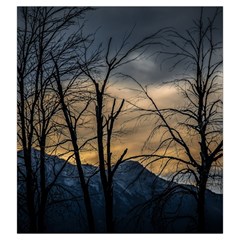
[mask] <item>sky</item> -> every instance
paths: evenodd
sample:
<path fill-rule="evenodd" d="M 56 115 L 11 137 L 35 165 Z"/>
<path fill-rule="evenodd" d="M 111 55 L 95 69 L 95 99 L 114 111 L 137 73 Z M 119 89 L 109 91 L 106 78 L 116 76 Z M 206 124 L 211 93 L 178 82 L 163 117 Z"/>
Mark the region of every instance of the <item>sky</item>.
<path fill-rule="evenodd" d="M 112 37 L 112 49 L 114 50 L 118 48 L 122 42 L 123 36 L 127 34 L 132 30 L 133 31 L 128 41 L 129 46 L 130 46 L 145 37 L 161 29 L 170 28 L 182 33 L 193 26 L 193 21 L 197 19 L 200 15 L 200 7 L 94 7 L 93 10 L 87 12 L 84 19 L 85 24 L 84 31 L 85 34 L 91 34 L 96 32 L 95 42 L 94 45 L 95 47 L 102 43 L 103 46 L 106 50 L 109 38 Z M 165 57 L 161 55 L 153 54 L 160 50 L 160 45 L 156 45 L 151 47 L 145 52 L 143 57 L 138 61 L 133 62 L 124 66 L 124 72 L 131 75 L 134 74 L 134 77 L 139 81 L 143 83 L 159 83 L 172 80 L 181 69 L 181 65 L 177 66 L 173 71 L 168 71 L 172 65 L 172 61 L 165 62 L 162 64 Z M 217 40 L 222 41 L 223 21 L 222 13 L 221 15 L 220 13 L 215 22 L 215 26 L 220 30 L 215 37 Z M 212 17 L 216 9 L 215 7 L 204 7 L 204 18 L 206 22 L 208 17 Z M 18 24 L 22 23 L 18 19 Z"/>
<path fill-rule="evenodd" d="M 174 29 L 180 33 L 182 33 L 193 26 L 193 21 L 200 16 L 200 7 L 97 7 L 93 10 L 87 12 L 84 19 L 85 25 L 83 30 L 86 35 L 96 31 L 95 40 L 95 47 L 102 43 L 105 49 L 111 36 L 113 38 L 111 50 L 115 51 L 121 44 L 123 37 L 133 29 L 133 31 L 128 41 L 130 47 L 143 38 L 161 29 L 168 28 Z M 130 75 L 135 78 L 144 85 L 149 85 L 149 91 L 159 107 L 176 107 L 182 100 L 175 88 L 167 86 L 160 87 L 161 83 L 174 80 L 178 72 L 182 73 L 181 65 L 177 66 L 173 72 L 169 70 L 173 63 L 171 60 L 162 65 L 161 63 L 165 56 L 152 55 L 159 50 L 160 45 L 155 45 L 146 50 L 141 58 L 123 66 L 120 70 L 123 73 Z M 148 153 L 153 150 L 153 147 L 158 145 L 160 136 L 155 137 L 149 148 L 145 148 L 142 152 L 142 148 L 153 127 L 153 120 L 146 121 L 129 121 L 130 115 L 122 113 L 116 125 L 116 129 L 121 129 L 123 125 L 124 134 L 114 142 L 113 148 L 117 155 L 121 155 L 125 148 L 129 149 L 127 157 L 137 155 L 141 153 Z M 124 99 L 131 102 L 136 102 L 138 92 L 131 90 L 138 87 L 133 82 L 112 76 L 109 81 L 110 84 L 115 83 L 108 89 L 108 93 L 119 99 Z M 97 161 L 97 152 L 88 152 L 83 154 L 83 162 L 93 163 Z M 220 34 L 215 36 L 220 42 L 222 39 L 221 33 L 222 29 L 222 16 L 220 15 L 217 19 L 216 27 L 220 29 Z M 204 8 L 204 19 L 212 16 L 216 9 L 214 8 Z M 141 104 L 148 108 L 149 102 L 143 100 Z M 82 136 L 90 134 L 88 131 L 81 130 Z M 109 110 L 106 102 L 105 110 Z M 124 107 L 129 107 L 126 103 Z M 18 20 L 18 24 L 22 23 Z"/>
<path fill-rule="evenodd" d="M 86 22 L 86 27 L 92 30 L 100 27 L 98 34 L 98 38 L 103 39 L 107 39 L 111 37 L 115 38 L 115 41 L 119 41 L 124 33 L 129 31 L 135 24 L 134 35 L 134 41 L 146 35 L 156 31 L 161 28 L 168 27 L 176 28 L 179 31 L 183 31 L 192 26 L 192 20 L 195 20 L 200 14 L 200 7 L 96 7 L 94 11 L 88 12 L 86 16 L 87 24 Z M 215 7 L 205 7 L 204 10 L 206 16 L 210 16 L 215 11 Z M 220 29 L 222 25 L 222 19 L 218 17 L 217 24 Z"/>
<path fill-rule="evenodd" d="M 172 28 L 182 33 L 193 26 L 193 20 L 196 20 L 200 15 L 200 7 L 101 7 L 97 7 L 96 10 L 88 12 L 86 15 L 86 26 L 85 30 L 90 32 L 96 30 L 97 30 L 96 38 L 96 42 L 103 42 L 103 46 L 106 46 L 109 38 L 112 36 L 114 48 L 120 45 L 124 34 L 129 33 L 133 27 L 134 29 L 131 37 L 129 40 L 129 44 L 139 41 L 144 37 L 164 28 Z M 126 66 L 124 70 L 129 74 L 134 73 L 135 77 L 141 82 L 145 82 L 154 83 L 172 80 L 172 79 L 181 66 L 177 67 L 174 72 L 170 72 L 169 69 L 171 66 L 172 62 L 165 63 L 164 65 L 160 65 L 163 59 L 155 55 L 147 59 L 144 59 L 140 62 L 134 62 Z M 222 39 L 222 15 L 219 15 L 216 21 L 216 27 L 220 30 L 216 38 L 220 40 Z M 206 7 L 204 10 L 205 19 L 212 16 L 216 9 L 213 7 Z M 144 55 L 149 56 L 154 52 L 159 51 L 159 45 L 150 48 Z"/>
<path fill-rule="evenodd" d="M 113 50 L 120 46 L 123 36 L 135 27 L 129 40 L 129 47 L 144 37 L 160 29 L 170 27 L 181 33 L 193 26 L 193 20 L 200 16 L 200 7 L 101 7 L 96 7 L 96 10 L 86 12 L 84 33 L 88 34 L 96 31 L 95 46 L 102 43 L 105 48 L 111 36 L 113 40 Z M 174 87 L 165 86 L 161 87 L 161 83 L 171 81 L 175 79 L 177 73 L 182 72 L 181 65 L 177 67 L 172 71 L 169 70 L 172 65 L 172 61 L 161 64 L 163 57 L 151 54 L 159 50 L 160 45 L 149 48 L 139 60 L 130 63 L 121 68 L 121 72 L 131 75 L 144 85 L 149 85 L 149 91 L 159 107 L 176 107 L 182 102 L 182 98 Z M 120 115 L 116 125 L 116 129 L 124 129 L 124 134 L 114 141 L 113 148 L 115 159 L 122 154 L 125 148 L 129 149 L 127 157 L 136 155 L 149 153 L 159 144 L 160 135 L 156 135 L 151 144 L 142 150 L 143 146 L 153 127 L 153 119 L 147 119 L 136 122 L 134 121 L 129 121 L 129 112 Z M 138 93 L 132 89 L 138 87 L 132 82 L 112 77 L 109 83 L 116 83 L 108 88 L 108 93 L 119 99 L 124 99 L 136 103 Z M 83 163 L 97 163 L 97 151 L 85 152 L 81 155 Z M 222 16 L 218 16 L 216 27 L 220 29 L 220 34 L 215 36 L 217 40 L 222 41 Z M 204 8 L 204 14 L 211 16 L 216 8 Z M 151 165 L 151 170 L 157 173 L 160 165 L 158 163 Z M 82 130 L 78 135 L 86 137 L 90 132 Z M 149 102 L 142 100 L 141 104 L 146 107 L 151 106 Z M 106 109 L 109 107 L 106 102 Z M 171 170 L 167 169 L 166 174 Z"/>

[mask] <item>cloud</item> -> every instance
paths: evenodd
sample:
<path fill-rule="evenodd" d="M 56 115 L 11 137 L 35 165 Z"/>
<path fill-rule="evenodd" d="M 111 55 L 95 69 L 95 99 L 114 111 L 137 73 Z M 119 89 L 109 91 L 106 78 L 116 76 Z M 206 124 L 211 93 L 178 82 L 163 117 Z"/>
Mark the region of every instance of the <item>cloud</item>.
<path fill-rule="evenodd" d="M 193 21 L 200 16 L 200 7 L 99 7 L 94 11 L 90 11 L 86 16 L 85 30 L 89 33 L 99 28 L 99 29 L 96 35 L 96 45 L 103 43 L 103 46 L 106 50 L 109 38 L 112 37 L 112 50 L 115 51 L 120 46 L 125 35 L 131 31 L 134 26 L 134 30 L 131 36 L 128 40 L 128 47 L 133 46 L 136 42 L 160 29 L 171 27 L 180 33 L 184 33 L 188 29 L 193 27 Z M 173 63 L 172 61 L 166 62 L 160 72 L 160 65 L 162 61 L 166 56 L 160 56 L 157 60 L 156 57 L 142 59 L 138 61 L 130 63 L 122 68 L 125 73 L 130 74 L 142 83 L 156 83 L 166 81 L 174 78 L 175 72 L 169 72 L 169 69 Z M 217 16 L 216 27 L 220 29 L 220 33 L 213 37 L 222 41 L 222 15 Z M 144 56 L 148 57 L 160 49 L 160 45 L 154 45 L 146 51 Z M 216 8 L 212 7 L 204 7 L 204 15 L 206 19 L 215 12 Z M 183 66 L 180 65 L 176 67 L 176 71 L 181 70 Z"/>

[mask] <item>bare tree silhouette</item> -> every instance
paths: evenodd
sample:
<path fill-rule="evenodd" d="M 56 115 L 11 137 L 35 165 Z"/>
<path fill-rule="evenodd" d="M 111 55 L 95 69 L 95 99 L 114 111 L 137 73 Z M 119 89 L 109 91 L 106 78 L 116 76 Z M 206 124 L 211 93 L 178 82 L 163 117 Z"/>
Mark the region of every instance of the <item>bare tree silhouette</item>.
<path fill-rule="evenodd" d="M 146 37 L 129 47 L 128 46 L 128 41 L 132 34 L 131 30 L 124 38 L 119 48 L 114 52 L 112 49 L 112 38 L 109 39 L 106 50 L 105 51 L 100 48 L 92 54 L 89 54 L 88 48 L 85 48 L 85 54 L 79 61 L 79 67 L 86 76 L 94 85 L 95 103 L 95 115 L 97 130 L 96 128 L 97 140 L 97 144 L 99 167 L 105 202 L 105 206 L 106 228 L 107 232 L 114 232 L 113 203 L 113 180 L 114 174 L 120 164 L 130 158 L 124 159 L 124 158 L 128 150 L 127 148 L 123 151 L 121 155 L 117 157 L 117 160 L 113 161 L 112 140 L 114 133 L 116 130 L 116 122 L 123 109 L 125 100 L 124 99 L 117 103 L 117 99 L 115 97 L 111 97 L 107 92 L 107 88 L 112 77 L 120 67 L 134 61 L 143 54 L 144 50 L 148 47 L 155 44 L 161 44 L 160 35 L 166 30 L 164 29 L 156 32 Z M 107 110 L 106 103 L 112 101 L 111 108 Z M 98 61 L 93 61 L 94 59 L 98 59 Z M 87 64 L 85 59 L 88 59 Z"/>
<path fill-rule="evenodd" d="M 72 42 L 78 42 L 83 40 L 76 33 L 67 38 L 63 35 L 74 23 L 77 18 L 83 16 L 87 8 L 46 8 L 42 7 L 24 8 L 20 7 L 18 13 L 18 54 L 17 59 L 18 63 L 17 67 L 18 99 L 17 107 L 18 109 L 18 144 L 23 151 L 23 155 L 26 171 L 26 183 L 27 201 L 29 220 L 29 232 L 44 231 L 44 215 L 49 188 L 46 186 L 45 171 L 45 159 L 46 145 L 50 135 L 54 132 L 55 126 L 52 119 L 58 110 L 60 103 L 51 88 L 53 80 L 53 73 L 55 68 L 52 62 L 51 52 L 54 52 L 57 57 L 64 56 L 65 52 L 72 47 Z M 41 189 L 39 210 L 36 209 L 36 172 L 34 172 L 32 153 L 33 148 L 40 148 L 40 189 Z"/>
<path fill-rule="evenodd" d="M 70 108 L 72 105 L 68 103 L 66 96 L 71 85 L 73 85 L 72 80 L 65 90 L 64 90 L 61 81 L 61 79 L 64 75 L 60 70 L 58 62 L 52 57 L 56 69 L 56 73 L 54 76 L 56 80 L 57 86 L 57 90 L 61 105 L 61 109 L 63 113 L 67 126 L 70 135 L 70 139 L 73 149 L 73 153 L 77 166 L 80 181 L 83 193 L 84 201 L 87 215 L 89 231 L 94 233 L 95 229 L 94 218 L 90 196 L 88 188 L 88 182 L 85 178 L 80 154 L 81 149 L 86 143 L 93 139 L 89 139 L 79 146 L 78 137 L 79 132 L 78 127 L 78 123 L 84 113 L 87 109 L 91 101 L 91 98 L 85 94 L 84 100 L 86 101 L 85 106 L 81 110 L 77 112 L 77 115 L 74 115 L 74 110 Z M 81 95 L 81 91 L 78 85 L 77 91 L 83 99 L 83 94 Z M 74 77 L 73 81 L 77 80 Z M 66 73 L 69 74 L 69 72 Z"/>
<path fill-rule="evenodd" d="M 135 105 L 136 108 L 142 112 L 144 116 L 156 116 L 157 122 L 149 137 L 148 141 L 150 141 L 156 132 L 160 130 L 162 135 L 161 141 L 154 152 L 155 159 L 152 161 L 165 160 L 164 168 L 173 163 L 175 164 L 170 166 L 174 169 L 173 180 L 177 181 L 182 180 L 195 184 L 197 188 L 197 192 L 191 191 L 195 196 L 197 200 L 198 232 L 205 232 L 205 194 L 208 181 L 216 174 L 221 174 L 223 150 L 222 129 L 222 44 L 216 37 L 216 32 L 220 31 L 215 27 L 215 23 L 221 15 L 221 9 L 218 8 L 212 17 L 206 18 L 202 7 L 199 19 L 194 22 L 194 27 L 188 30 L 183 34 L 174 30 L 170 31 L 169 37 L 167 41 L 169 48 L 164 51 L 159 51 L 160 57 L 163 54 L 169 56 L 164 60 L 172 62 L 172 69 L 179 68 L 184 69 L 183 77 L 168 84 L 176 87 L 183 97 L 181 106 L 176 108 L 159 108 L 156 100 L 152 97 L 147 88 L 143 86 L 134 79 L 147 100 L 151 103 L 152 108 L 147 109 L 143 107 Z M 158 150 L 164 150 L 162 153 L 158 154 Z M 193 144 L 195 140 L 197 143 Z"/>

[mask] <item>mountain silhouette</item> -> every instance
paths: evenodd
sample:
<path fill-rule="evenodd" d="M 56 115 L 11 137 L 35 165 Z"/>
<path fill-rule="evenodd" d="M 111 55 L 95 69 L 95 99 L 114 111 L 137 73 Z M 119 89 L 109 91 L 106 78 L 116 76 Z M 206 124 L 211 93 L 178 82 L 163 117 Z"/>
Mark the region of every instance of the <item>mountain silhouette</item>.
<path fill-rule="evenodd" d="M 193 196 L 187 190 L 196 191 L 194 186 L 172 183 L 159 177 L 150 171 L 138 162 L 130 160 L 122 163 L 116 171 L 113 182 L 114 218 L 115 231 L 121 233 L 146 232 L 144 233 L 160 232 L 175 233 L 196 232 L 197 221 L 196 202 Z M 61 159 L 56 156 L 52 156 L 46 155 L 46 184 L 49 185 L 65 163 L 66 165 L 59 175 L 49 194 L 48 203 L 46 213 L 46 232 L 53 233 L 78 233 L 87 231 L 86 218 L 82 191 L 81 189 L 76 166 Z M 106 232 L 105 223 L 104 198 L 97 166 L 86 164 L 83 167 L 86 179 L 89 181 L 89 188 L 96 226 L 97 233 Z M 222 195 L 207 190 L 206 195 L 206 231 L 214 233 L 222 232 Z M 26 202 L 24 197 L 18 197 L 18 232 L 23 232 L 27 231 L 28 220 L 26 213 Z M 24 178 L 25 171 L 24 166 L 24 162 L 22 157 L 23 153 L 19 150 L 18 155 L 18 196 L 24 196 L 26 192 Z M 38 179 L 39 175 L 39 151 L 32 149 L 32 164 Z"/>

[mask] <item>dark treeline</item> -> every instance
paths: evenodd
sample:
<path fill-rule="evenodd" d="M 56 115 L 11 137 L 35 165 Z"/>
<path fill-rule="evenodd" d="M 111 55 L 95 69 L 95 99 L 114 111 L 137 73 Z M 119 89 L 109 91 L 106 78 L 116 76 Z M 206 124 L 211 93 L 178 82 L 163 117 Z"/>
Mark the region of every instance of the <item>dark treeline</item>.
<path fill-rule="evenodd" d="M 203 7 L 199 12 L 199 16 L 193 24 L 193 28 L 182 33 L 170 28 L 160 28 L 151 34 L 133 43 L 129 39 L 135 34 L 133 30 L 124 36 L 120 45 L 115 49 L 112 38 L 98 45 L 96 40 L 97 32 L 85 34 L 85 20 L 87 13 L 98 9 L 74 7 L 18 7 L 17 85 L 18 89 L 17 101 L 18 147 L 22 150 L 18 157 L 23 160 L 18 168 L 18 183 L 23 183 L 24 191 L 18 191 L 18 227 L 20 224 L 21 213 L 27 215 L 27 225 L 24 230 L 19 226 L 19 232 L 43 233 L 48 231 L 47 210 L 49 206 L 56 204 L 58 195 L 64 196 L 63 192 L 69 191 L 58 183 L 70 159 L 75 159 L 79 187 L 83 202 L 69 192 L 69 197 L 60 201 L 66 202 L 72 199 L 80 204 L 87 223 L 86 232 L 97 233 L 96 210 L 90 183 L 98 175 L 100 180 L 100 190 L 103 197 L 105 232 L 112 233 L 117 231 L 116 226 L 114 188 L 119 175 L 117 174 L 128 160 L 141 160 L 149 163 L 158 162 L 162 164 L 162 171 L 173 162 L 176 167 L 168 182 L 166 190 L 152 197 L 147 204 L 141 204 L 140 208 L 163 206 L 170 195 L 187 193 L 193 196 L 196 202 L 196 210 L 197 222 L 195 232 L 206 232 L 205 210 L 207 185 L 210 178 L 215 178 L 222 161 L 222 90 L 221 86 L 222 68 L 222 43 L 215 40 L 215 22 L 222 10 L 217 8 L 213 16 L 205 16 Z M 152 48 L 151 54 L 156 54 L 165 61 L 170 61 L 172 68 L 183 67 L 188 74 L 167 84 L 174 85 L 183 96 L 184 108 L 159 108 L 157 102 L 148 91 L 137 79 L 123 72 L 124 67 L 136 61 Z M 132 114 L 138 115 L 131 121 L 136 121 L 147 116 L 153 128 L 150 136 L 146 138 L 145 146 L 150 145 L 155 133 L 163 129 L 162 136 L 157 148 L 150 154 L 144 153 L 134 156 L 127 156 L 128 147 L 120 153 L 114 150 L 114 140 L 124 133 L 117 123 L 122 114 Z M 137 104 L 111 96 L 107 90 L 114 76 L 131 79 L 138 91 L 151 106 L 147 109 Z M 86 167 L 83 163 L 83 156 L 86 151 L 97 151 L 97 166 L 91 174 L 85 172 Z M 49 173 L 49 158 L 56 155 L 67 160 L 59 167 L 55 167 L 50 178 Z M 192 154 L 189 137 L 198 139 L 197 155 Z M 175 183 L 179 181 L 182 176 L 192 182 L 195 188 Z M 184 156 L 179 156 L 167 150 L 173 147 Z M 171 118 L 177 119 L 177 124 L 172 123 Z M 132 181 L 137 182 L 141 172 Z M 38 156 L 34 155 L 35 148 L 39 151 Z M 186 137 L 182 131 L 188 132 Z M 86 135 L 86 128 L 90 133 Z M 163 155 L 161 149 L 165 149 Z"/>

